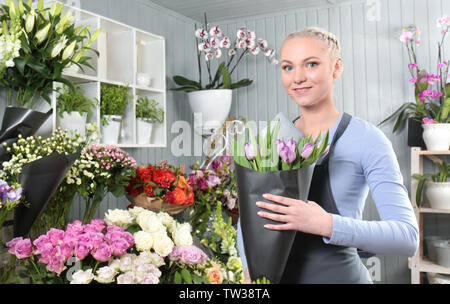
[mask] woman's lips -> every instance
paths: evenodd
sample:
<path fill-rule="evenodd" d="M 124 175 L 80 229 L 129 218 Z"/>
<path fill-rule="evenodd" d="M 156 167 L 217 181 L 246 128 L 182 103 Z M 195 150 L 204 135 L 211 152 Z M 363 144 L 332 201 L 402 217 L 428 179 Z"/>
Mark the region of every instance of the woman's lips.
<path fill-rule="evenodd" d="M 292 90 L 296 93 L 294 94 L 302 95 L 307 93 L 312 88 L 310 87 L 305 87 L 303 88 L 295 88 Z"/>

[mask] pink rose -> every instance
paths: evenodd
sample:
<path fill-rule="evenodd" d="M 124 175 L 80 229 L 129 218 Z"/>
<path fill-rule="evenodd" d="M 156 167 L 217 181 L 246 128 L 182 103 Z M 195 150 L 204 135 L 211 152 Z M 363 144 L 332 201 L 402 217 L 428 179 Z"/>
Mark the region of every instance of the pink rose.
<path fill-rule="evenodd" d="M 78 242 L 75 247 L 75 254 L 76 256 L 79 260 L 83 260 L 89 253 L 92 248 L 91 244 L 88 242 Z"/>
<path fill-rule="evenodd" d="M 64 257 L 56 255 L 52 257 L 51 257 L 49 262 L 46 267 L 48 271 L 50 271 L 54 272 L 58 274 L 58 277 L 61 273 L 61 272 L 65 270 L 66 268 L 64 264 Z"/>
<path fill-rule="evenodd" d="M 66 234 L 77 235 L 79 235 L 83 233 L 84 226 L 83 225 L 81 221 L 77 220 L 72 223 L 73 224 L 68 224 L 66 230 Z"/>
<path fill-rule="evenodd" d="M 116 256 L 120 256 L 124 255 L 129 247 L 130 247 L 128 243 L 125 239 L 118 238 L 109 243 L 112 250 L 112 254 Z"/>
<path fill-rule="evenodd" d="M 25 239 L 21 238 L 16 238 L 11 241 L 11 242 L 7 243 L 7 245 L 9 249 L 8 251 L 12 254 L 13 254 L 19 259 L 25 259 L 30 257 L 33 252 L 31 241 L 29 238 Z M 14 247 L 11 246 L 14 245 Z"/>
<path fill-rule="evenodd" d="M 99 247 L 94 248 L 91 253 L 94 258 L 98 261 L 105 262 L 109 260 L 111 258 L 112 254 L 112 250 L 110 246 L 106 243 L 102 243 L 97 246 Z"/>
<path fill-rule="evenodd" d="M 56 246 L 62 243 L 64 239 L 65 232 L 62 230 L 51 228 L 47 233 L 47 235 L 53 246 Z"/>
<path fill-rule="evenodd" d="M 104 239 L 104 235 L 102 233 L 94 232 L 88 232 L 87 234 L 90 240 L 90 245 L 91 243 L 92 247 L 96 247 L 100 244 L 103 243 Z"/>
<path fill-rule="evenodd" d="M 91 225 L 97 229 L 97 232 L 103 232 L 107 225 L 105 221 L 101 219 L 93 219 L 92 221 L 91 219 L 90 225 Z"/>
<path fill-rule="evenodd" d="M 74 251 L 72 246 L 70 244 L 64 243 L 59 246 L 59 250 L 60 254 L 64 257 L 65 260 L 67 260 L 72 257 Z"/>
<path fill-rule="evenodd" d="M 112 226 L 108 226 L 107 229 L 107 233 L 114 231 L 118 231 L 123 232 L 125 231 L 125 228 L 119 226 L 113 225 Z"/>

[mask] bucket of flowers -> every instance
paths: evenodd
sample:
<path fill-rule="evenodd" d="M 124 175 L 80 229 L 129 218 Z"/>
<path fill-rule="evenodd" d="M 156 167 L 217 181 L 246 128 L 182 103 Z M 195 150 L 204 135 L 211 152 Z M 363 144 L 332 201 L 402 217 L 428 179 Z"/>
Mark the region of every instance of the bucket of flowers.
<path fill-rule="evenodd" d="M 177 214 L 194 204 L 194 194 L 192 185 L 186 180 L 186 176 L 184 172 L 184 164 L 179 168 L 168 164 L 167 160 L 162 162 L 155 166 L 151 165 L 144 166 L 140 166 L 135 170 L 134 175 L 130 177 L 129 183 L 126 187 L 127 197 L 130 202 L 135 205 L 153 211 L 159 211 L 163 210 L 171 215 Z"/>

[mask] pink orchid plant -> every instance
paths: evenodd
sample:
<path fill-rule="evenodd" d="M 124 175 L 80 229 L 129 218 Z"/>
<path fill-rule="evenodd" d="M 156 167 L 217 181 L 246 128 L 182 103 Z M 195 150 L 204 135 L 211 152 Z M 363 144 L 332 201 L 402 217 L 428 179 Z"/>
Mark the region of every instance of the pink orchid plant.
<path fill-rule="evenodd" d="M 174 82 L 181 87 L 172 90 L 190 92 L 199 90 L 220 89 L 233 89 L 248 86 L 253 82 L 246 78 L 235 83 L 231 83 L 231 76 L 241 61 L 249 55 L 253 55 L 264 54 L 266 59 L 272 64 L 278 64 L 278 60 L 275 57 L 275 49 L 269 48 L 266 40 L 262 38 L 257 38 L 255 32 L 244 27 L 240 27 L 237 31 L 235 37 L 226 36 L 218 26 L 212 26 L 206 19 L 205 13 L 205 23 L 203 27 L 199 28 L 195 27 L 195 34 L 197 46 L 197 54 L 199 74 L 199 81 L 190 80 L 184 77 L 177 75 L 173 77 Z M 201 57 L 204 58 L 208 74 L 208 83 L 203 88 L 202 81 L 202 70 Z M 212 75 L 211 64 L 211 60 L 222 58 L 226 54 L 228 58 L 219 64 L 216 73 Z"/>
<path fill-rule="evenodd" d="M 420 69 L 417 58 L 417 49 L 421 44 L 421 37 L 422 31 L 418 26 L 412 25 L 402 29 L 402 33 L 399 39 L 407 49 L 409 61 L 408 68 L 411 75 L 409 81 L 415 88 L 415 102 L 405 103 L 400 107 L 390 116 L 380 123 L 381 125 L 397 116 L 397 119 L 393 129 L 393 133 L 398 129 L 406 118 L 413 117 L 417 120 L 423 123 L 446 123 L 450 122 L 450 85 L 447 81 L 449 74 L 449 69 L 450 61 L 443 58 L 443 47 L 446 37 L 450 30 L 450 16 L 444 16 L 437 20 L 437 26 L 441 31 L 441 38 L 438 44 L 438 60 L 436 66 L 436 73 L 429 73 L 424 69 Z"/>

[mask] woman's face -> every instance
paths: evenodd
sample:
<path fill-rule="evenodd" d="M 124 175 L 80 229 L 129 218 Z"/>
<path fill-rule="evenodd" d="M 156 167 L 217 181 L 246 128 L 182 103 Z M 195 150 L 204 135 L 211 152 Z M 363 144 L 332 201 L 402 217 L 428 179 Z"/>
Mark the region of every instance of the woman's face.
<path fill-rule="evenodd" d="M 302 37 L 300 38 L 293 38 L 285 42 L 282 48 L 281 53 L 282 82 L 290 97 L 301 107 L 312 107 L 321 103 L 327 100 L 332 102 L 332 92 L 335 81 L 342 71 L 342 62 L 340 58 L 332 60 L 326 46 L 320 39 L 312 37 Z"/>

